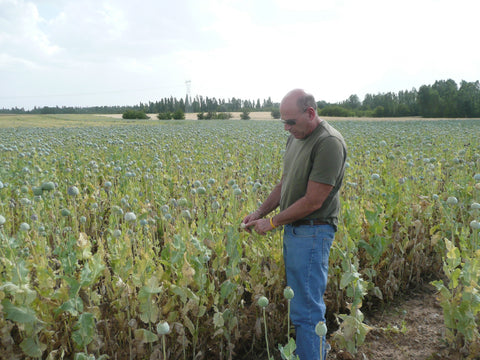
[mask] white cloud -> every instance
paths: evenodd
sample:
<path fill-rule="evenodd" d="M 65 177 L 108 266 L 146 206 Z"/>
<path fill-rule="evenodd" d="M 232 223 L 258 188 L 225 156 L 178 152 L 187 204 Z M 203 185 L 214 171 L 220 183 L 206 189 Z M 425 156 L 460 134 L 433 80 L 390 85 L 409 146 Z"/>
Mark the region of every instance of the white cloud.
<path fill-rule="evenodd" d="M 478 77 L 479 49 L 476 43 L 478 4 L 472 0 L 459 0 L 454 3 L 444 0 L 405 0 L 401 2 L 384 0 L 344 1 L 298 0 L 294 2 L 283 0 L 206 0 L 201 2 L 193 0 L 165 1 L 144 0 L 139 2 L 127 0 L 45 0 L 39 1 L 17 0 L 0 0 L 0 73 L 9 85 L 0 87 L 0 108 L 13 106 L 133 104 L 170 96 L 181 97 L 186 94 L 185 80 L 192 80 L 192 94 L 220 97 L 263 98 L 271 96 L 274 101 L 279 101 L 285 92 L 294 87 L 303 87 L 315 94 L 318 100 L 341 101 L 350 95 L 403 90 L 444 79 L 475 81 Z"/>
<path fill-rule="evenodd" d="M 2 14 L 0 20 L 0 48 L 0 52 L 5 56 L 7 48 L 9 57 L 40 57 L 42 58 L 51 56 L 58 52 L 58 47 L 51 43 L 42 28 L 42 19 L 39 15 L 37 8 L 31 3 L 18 0 L 2 0 L 0 3 Z"/>

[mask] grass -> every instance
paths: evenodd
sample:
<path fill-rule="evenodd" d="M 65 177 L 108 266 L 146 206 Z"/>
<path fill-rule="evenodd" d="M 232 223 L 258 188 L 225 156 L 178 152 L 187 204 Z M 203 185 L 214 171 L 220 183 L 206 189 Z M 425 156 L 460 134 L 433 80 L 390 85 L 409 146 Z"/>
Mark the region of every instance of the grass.
<path fill-rule="evenodd" d="M 124 125 L 135 123 L 136 124 L 158 124 L 159 120 L 126 120 L 102 115 L 80 114 L 59 114 L 39 115 L 21 114 L 19 115 L 0 115 L 0 128 L 23 127 L 44 127 L 48 128 L 57 127 L 72 127 L 101 126 Z"/>

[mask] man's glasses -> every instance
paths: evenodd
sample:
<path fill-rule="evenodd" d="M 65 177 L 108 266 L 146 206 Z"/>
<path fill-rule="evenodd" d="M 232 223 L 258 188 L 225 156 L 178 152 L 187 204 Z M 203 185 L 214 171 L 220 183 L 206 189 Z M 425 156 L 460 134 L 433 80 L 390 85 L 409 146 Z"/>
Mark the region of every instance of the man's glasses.
<path fill-rule="evenodd" d="M 296 124 L 297 120 L 293 119 L 290 119 L 286 120 L 282 120 L 282 123 L 285 125 L 294 126 Z M 305 113 L 309 108 L 307 105 L 303 110 L 303 113 Z"/>
<path fill-rule="evenodd" d="M 282 123 L 285 125 L 294 126 L 296 124 L 296 120 L 292 119 L 288 119 L 290 120 L 282 120 Z"/>

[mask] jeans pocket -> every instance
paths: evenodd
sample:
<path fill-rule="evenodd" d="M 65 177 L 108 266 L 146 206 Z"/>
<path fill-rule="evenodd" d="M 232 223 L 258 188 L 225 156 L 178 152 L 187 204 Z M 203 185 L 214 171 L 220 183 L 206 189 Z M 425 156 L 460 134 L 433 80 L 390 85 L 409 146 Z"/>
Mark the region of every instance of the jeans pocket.
<path fill-rule="evenodd" d="M 315 228 L 312 226 L 298 226 L 296 227 L 292 227 L 291 232 L 292 230 L 292 235 L 293 235 L 298 238 L 311 238 L 315 237 Z"/>

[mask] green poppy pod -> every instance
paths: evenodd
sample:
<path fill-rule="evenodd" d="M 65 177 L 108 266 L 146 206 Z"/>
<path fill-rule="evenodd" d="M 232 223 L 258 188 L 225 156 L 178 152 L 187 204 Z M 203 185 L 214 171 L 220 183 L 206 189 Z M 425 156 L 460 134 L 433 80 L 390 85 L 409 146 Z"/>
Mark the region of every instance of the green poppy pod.
<path fill-rule="evenodd" d="M 62 216 L 67 217 L 71 215 L 70 211 L 67 209 L 65 208 L 61 210 L 61 214 Z"/>
<path fill-rule="evenodd" d="M 179 204 L 177 205 L 183 207 L 187 206 L 188 202 L 186 198 L 180 198 L 177 203 Z"/>
<path fill-rule="evenodd" d="M 67 190 L 67 194 L 71 196 L 75 196 L 79 195 L 80 191 L 79 190 L 76 186 L 69 186 Z"/>
<path fill-rule="evenodd" d="M 452 197 L 448 197 L 447 200 L 447 204 L 450 205 L 456 205 L 458 203 L 458 199 L 456 197 L 450 196 Z"/>
<path fill-rule="evenodd" d="M 316 325 L 315 330 L 316 334 L 321 337 L 325 336 L 327 333 L 327 327 L 325 323 L 326 322 L 321 321 Z"/>
<path fill-rule="evenodd" d="M 164 335 L 169 333 L 170 329 L 169 324 L 165 321 L 158 323 L 156 327 L 157 333 L 160 335 Z"/>
<path fill-rule="evenodd" d="M 258 300 L 257 303 L 260 307 L 265 308 L 267 305 L 268 307 L 269 302 L 267 298 L 265 296 L 261 296 Z"/>
<path fill-rule="evenodd" d="M 20 226 L 20 230 L 25 232 L 30 230 L 30 226 L 29 224 L 24 222 L 25 223 L 21 223 Z"/>
<path fill-rule="evenodd" d="M 294 296 L 294 292 L 292 288 L 288 286 L 286 287 L 285 288 L 283 293 L 284 297 L 288 300 L 291 300 Z"/>
<path fill-rule="evenodd" d="M 480 222 L 475 220 L 474 220 L 470 222 L 470 227 L 475 230 L 479 230 L 480 228 Z"/>
<path fill-rule="evenodd" d="M 124 217 L 126 222 L 131 222 L 136 220 L 136 215 L 132 212 L 127 212 Z"/>
<path fill-rule="evenodd" d="M 46 182 L 41 185 L 41 189 L 45 191 L 51 191 L 55 189 L 55 184 L 51 181 L 47 182 Z"/>
<path fill-rule="evenodd" d="M 218 210 L 220 208 L 220 204 L 219 202 L 215 200 L 216 201 L 213 201 L 212 205 L 212 209 L 214 210 Z"/>
<path fill-rule="evenodd" d="M 191 214 L 189 210 L 182 210 L 181 215 L 183 217 L 189 220 L 193 219 L 192 218 Z"/>

